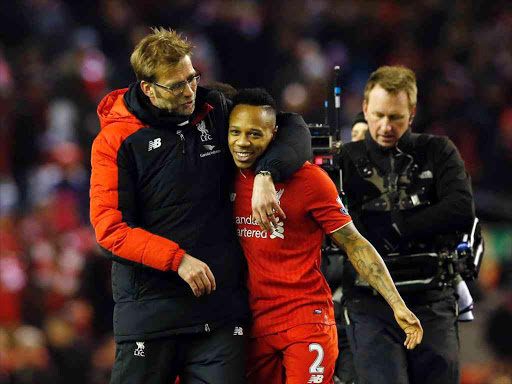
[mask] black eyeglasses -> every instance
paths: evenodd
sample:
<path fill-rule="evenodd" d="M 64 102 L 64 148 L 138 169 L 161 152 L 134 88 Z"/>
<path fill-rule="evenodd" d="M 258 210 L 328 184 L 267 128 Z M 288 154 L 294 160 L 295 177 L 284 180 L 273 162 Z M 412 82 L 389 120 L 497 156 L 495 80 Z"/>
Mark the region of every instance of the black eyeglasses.
<path fill-rule="evenodd" d="M 152 83 L 152 84 L 160 87 L 166 89 L 166 90 L 171 92 L 174 96 L 177 96 L 183 93 L 186 85 L 192 86 L 196 86 L 199 82 L 201 75 L 200 73 L 196 73 L 196 74 L 188 78 L 187 80 L 183 81 L 171 86 L 167 86 L 157 83 Z"/>

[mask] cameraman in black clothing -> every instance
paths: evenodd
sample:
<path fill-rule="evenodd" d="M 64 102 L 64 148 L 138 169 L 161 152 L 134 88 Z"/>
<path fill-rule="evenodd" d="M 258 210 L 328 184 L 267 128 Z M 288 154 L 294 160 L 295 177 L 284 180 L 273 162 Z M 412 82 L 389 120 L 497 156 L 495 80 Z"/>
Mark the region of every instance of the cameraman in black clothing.
<path fill-rule="evenodd" d="M 412 133 L 410 127 L 416 111 L 417 91 L 415 73 L 406 68 L 383 66 L 373 73 L 366 84 L 362 111 L 369 127 L 364 140 L 346 144 L 343 148 L 340 162 L 343 178 L 343 188 L 351 215 L 358 230 L 375 246 L 386 262 L 395 281 L 410 280 L 414 283 L 397 286 L 406 303 L 419 318 L 425 330 L 423 341 L 415 350 L 406 350 L 392 313 L 381 298 L 374 293 L 349 264 L 345 264 L 342 286 L 348 337 L 354 357 L 354 363 L 359 383 L 429 383 L 458 383 L 460 379 L 457 298 L 451 282 L 439 279 L 440 274 L 432 271 L 428 260 L 456 249 L 458 239 L 457 235 L 471 226 L 474 218 L 474 207 L 470 183 L 461 158 L 454 144 L 445 137 Z M 402 269 L 393 271 L 390 262 L 402 260 Z M 429 273 L 437 276 L 438 280 L 425 278 Z M 414 260 L 411 255 L 428 255 Z"/>

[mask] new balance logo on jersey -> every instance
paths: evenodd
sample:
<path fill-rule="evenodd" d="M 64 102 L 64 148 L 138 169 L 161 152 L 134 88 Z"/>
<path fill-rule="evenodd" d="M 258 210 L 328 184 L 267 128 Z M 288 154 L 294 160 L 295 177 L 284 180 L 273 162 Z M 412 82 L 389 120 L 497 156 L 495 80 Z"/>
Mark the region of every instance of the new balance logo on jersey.
<path fill-rule="evenodd" d="M 243 336 L 243 327 L 236 327 L 235 326 L 233 335 L 238 336 Z"/>
<path fill-rule="evenodd" d="M 198 130 L 201 134 L 200 138 L 202 142 L 212 140 L 212 136 L 211 136 L 206 128 L 206 125 L 204 121 L 199 122 L 196 126 Z"/>
<path fill-rule="evenodd" d="M 149 141 L 148 150 L 149 151 L 153 150 L 154 149 L 159 148 L 161 145 L 161 138 L 156 138 L 155 140 Z"/>
<path fill-rule="evenodd" d="M 137 347 L 134 351 L 134 355 L 136 356 L 145 357 L 144 350 L 145 349 L 144 342 L 136 342 Z"/>

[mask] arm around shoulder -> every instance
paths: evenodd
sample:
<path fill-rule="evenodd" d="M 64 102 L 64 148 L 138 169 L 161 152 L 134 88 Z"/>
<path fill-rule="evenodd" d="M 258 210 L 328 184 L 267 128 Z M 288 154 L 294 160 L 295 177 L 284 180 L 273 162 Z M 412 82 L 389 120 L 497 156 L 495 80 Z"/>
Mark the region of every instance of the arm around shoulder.
<path fill-rule="evenodd" d="M 306 123 L 300 115 L 292 113 L 279 113 L 277 116 L 278 131 L 275 139 L 269 146 L 265 154 L 259 160 L 257 165 L 256 172 L 263 170 L 270 171 L 274 182 L 287 179 L 296 171 L 308 160 L 312 159 L 311 136 Z"/>

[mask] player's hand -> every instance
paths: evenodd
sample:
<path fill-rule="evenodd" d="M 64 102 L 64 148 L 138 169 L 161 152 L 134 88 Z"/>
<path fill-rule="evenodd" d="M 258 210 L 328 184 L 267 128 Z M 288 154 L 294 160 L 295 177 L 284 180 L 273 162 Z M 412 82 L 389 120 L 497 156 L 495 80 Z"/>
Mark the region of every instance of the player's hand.
<path fill-rule="evenodd" d="M 254 182 L 252 200 L 252 217 L 258 222 L 261 229 L 270 233 L 274 232 L 271 224 L 277 227 L 278 220 L 277 222 L 276 215 L 286 220 L 286 215 L 280 206 L 274 184 L 270 176 L 258 174 L 255 178 Z"/>
<path fill-rule="evenodd" d="M 416 345 L 421 343 L 423 335 L 423 330 L 420 322 L 418 318 L 404 305 L 399 305 L 394 311 L 394 315 L 397 322 L 406 334 L 406 339 L 404 345 L 408 350 L 415 348 Z"/>
<path fill-rule="evenodd" d="M 185 253 L 178 268 L 178 274 L 184 281 L 188 283 L 195 296 L 198 297 L 204 294 L 209 294 L 216 289 L 216 284 L 214 276 L 207 264 L 196 258 L 190 255 Z"/>

